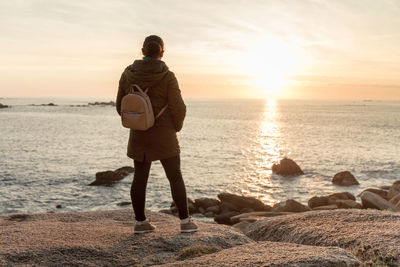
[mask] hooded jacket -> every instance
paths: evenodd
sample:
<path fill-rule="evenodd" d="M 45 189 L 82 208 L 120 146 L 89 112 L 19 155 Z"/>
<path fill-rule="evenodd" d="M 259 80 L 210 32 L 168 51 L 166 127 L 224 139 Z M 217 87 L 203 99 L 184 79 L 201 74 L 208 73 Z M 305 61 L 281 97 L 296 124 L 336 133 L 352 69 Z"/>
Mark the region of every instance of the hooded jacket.
<path fill-rule="evenodd" d="M 121 115 L 121 101 L 124 96 L 129 93 L 132 84 L 137 84 L 143 89 L 149 88 L 148 94 L 152 104 L 154 114 L 158 114 L 167 103 L 169 107 L 164 111 L 160 117 L 155 120 L 155 125 L 146 131 L 130 130 L 127 153 L 127 156 L 135 160 L 142 161 L 151 161 L 165 159 L 179 155 L 180 149 L 176 133 L 182 129 L 183 123 L 186 113 L 186 107 L 182 98 L 176 77 L 173 72 L 169 71 L 168 67 L 163 61 L 154 59 L 148 60 L 135 60 L 133 64 L 127 67 L 121 75 L 116 102 L 116 108 L 119 115 Z"/>

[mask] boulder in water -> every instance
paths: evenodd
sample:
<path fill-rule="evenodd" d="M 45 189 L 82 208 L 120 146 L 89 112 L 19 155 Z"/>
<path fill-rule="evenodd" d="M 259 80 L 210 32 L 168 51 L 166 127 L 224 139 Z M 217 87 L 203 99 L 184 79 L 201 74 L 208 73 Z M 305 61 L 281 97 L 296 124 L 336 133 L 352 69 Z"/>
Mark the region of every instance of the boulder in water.
<path fill-rule="evenodd" d="M 296 162 L 291 159 L 287 158 L 282 158 L 284 159 L 280 160 L 279 164 L 273 164 L 272 168 L 272 172 L 283 176 L 300 175 L 304 174 L 304 173 L 300 167 Z"/>
<path fill-rule="evenodd" d="M 0 103 L 0 108 L 8 108 L 9 106 L 8 105 L 4 105 Z"/>
<path fill-rule="evenodd" d="M 338 173 L 333 177 L 332 183 L 341 186 L 346 186 L 359 185 L 359 183 L 356 179 L 353 174 L 352 175 L 349 171 L 346 171 Z"/>
<path fill-rule="evenodd" d="M 212 198 L 203 197 L 201 198 L 195 199 L 194 204 L 197 207 L 195 208 L 200 208 L 206 209 L 213 206 L 217 206 L 221 203 L 220 202 L 218 199 Z"/>
<path fill-rule="evenodd" d="M 105 171 L 96 173 L 96 180 L 88 185 L 92 186 L 104 185 L 108 186 L 113 184 L 121 180 L 129 174 L 133 172 L 134 168 L 127 166 L 118 169 L 114 171 Z"/>

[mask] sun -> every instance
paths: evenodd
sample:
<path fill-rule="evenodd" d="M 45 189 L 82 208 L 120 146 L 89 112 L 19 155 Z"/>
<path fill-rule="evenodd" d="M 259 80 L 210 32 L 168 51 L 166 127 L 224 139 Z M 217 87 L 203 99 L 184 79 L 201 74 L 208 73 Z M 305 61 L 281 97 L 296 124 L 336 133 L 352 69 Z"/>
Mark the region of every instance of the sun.
<path fill-rule="evenodd" d="M 265 37 L 264 38 L 260 38 L 251 43 L 246 52 L 244 64 L 245 69 L 258 96 L 265 98 L 278 96 L 285 85 L 289 83 L 289 76 L 293 74 L 299 62 L 298 56 L 295 48 L 282 41 L 277 38 Z"/>

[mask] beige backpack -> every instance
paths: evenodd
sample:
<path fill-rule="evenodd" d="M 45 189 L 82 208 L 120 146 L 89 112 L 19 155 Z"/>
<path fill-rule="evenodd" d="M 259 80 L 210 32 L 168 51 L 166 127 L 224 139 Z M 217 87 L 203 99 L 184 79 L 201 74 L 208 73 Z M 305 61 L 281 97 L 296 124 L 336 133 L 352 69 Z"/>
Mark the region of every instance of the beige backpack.
<path fill-rule="evenodd" d="M 154 125 L 156 119 L 161 116 L 163 112 L 167 109 L 168 105 L 164 106 L 160 112 L 155 116 L 154 115 L 151 102 L 149 97 L 147 94 L 149 87 L 144 92 L 137 84 L 133 84 L 131 88 L 130 93 L 123 97 L 121 103 L 121 119 L 123 127 L 129 128 L 135 130 L 140 130 L 144 131 L 150 128 Z M 134 91 L 135 87 L 138 91 Z"/>

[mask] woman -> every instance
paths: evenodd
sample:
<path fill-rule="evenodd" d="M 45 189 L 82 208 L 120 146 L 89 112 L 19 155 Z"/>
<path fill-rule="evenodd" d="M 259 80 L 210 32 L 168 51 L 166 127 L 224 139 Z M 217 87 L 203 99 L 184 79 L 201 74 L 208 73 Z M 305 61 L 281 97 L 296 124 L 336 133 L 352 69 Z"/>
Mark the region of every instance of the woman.
<path fill-rule="evenodd" d="M 116 104 L 117 111 L 121 116 L 121 101 L 124 96 L 129 93 L 132 84 L 138 84 L 142 89 L 149 88 L 148 92 L 153 108 L 154 114 L 158 114 L 167 105 L 167 109 L 157 118 L 153 127 L 145 131 L 131 130 L 128 145 L 127 155 L 134 160 L 135 171 L 131 189 L 131 198 L 136 221 L 133 233 L 144 233 L 153 231 L 155 227 L 145 218 L 145 195 L 148 177 L 152 161 L 160 160 L 170 184 L 172 196 L 178 210 L 181 221 L 180 228 L 182 232 L 197 232 L 197 226 L 189 217 L 185 185 L 182 176 L 180 168 L 180 150 L 176 132 L 181 131 L 186 112 L 186 107 L 183 101 L 176 77 L 161 59 L 164 53 L 164 42 L 159 36 L 151 35 L 144 40 L 142 51 L 144 56 L 142 60 L 135 60 L 133 64 L 126 68 L 120 79 Z"/>

